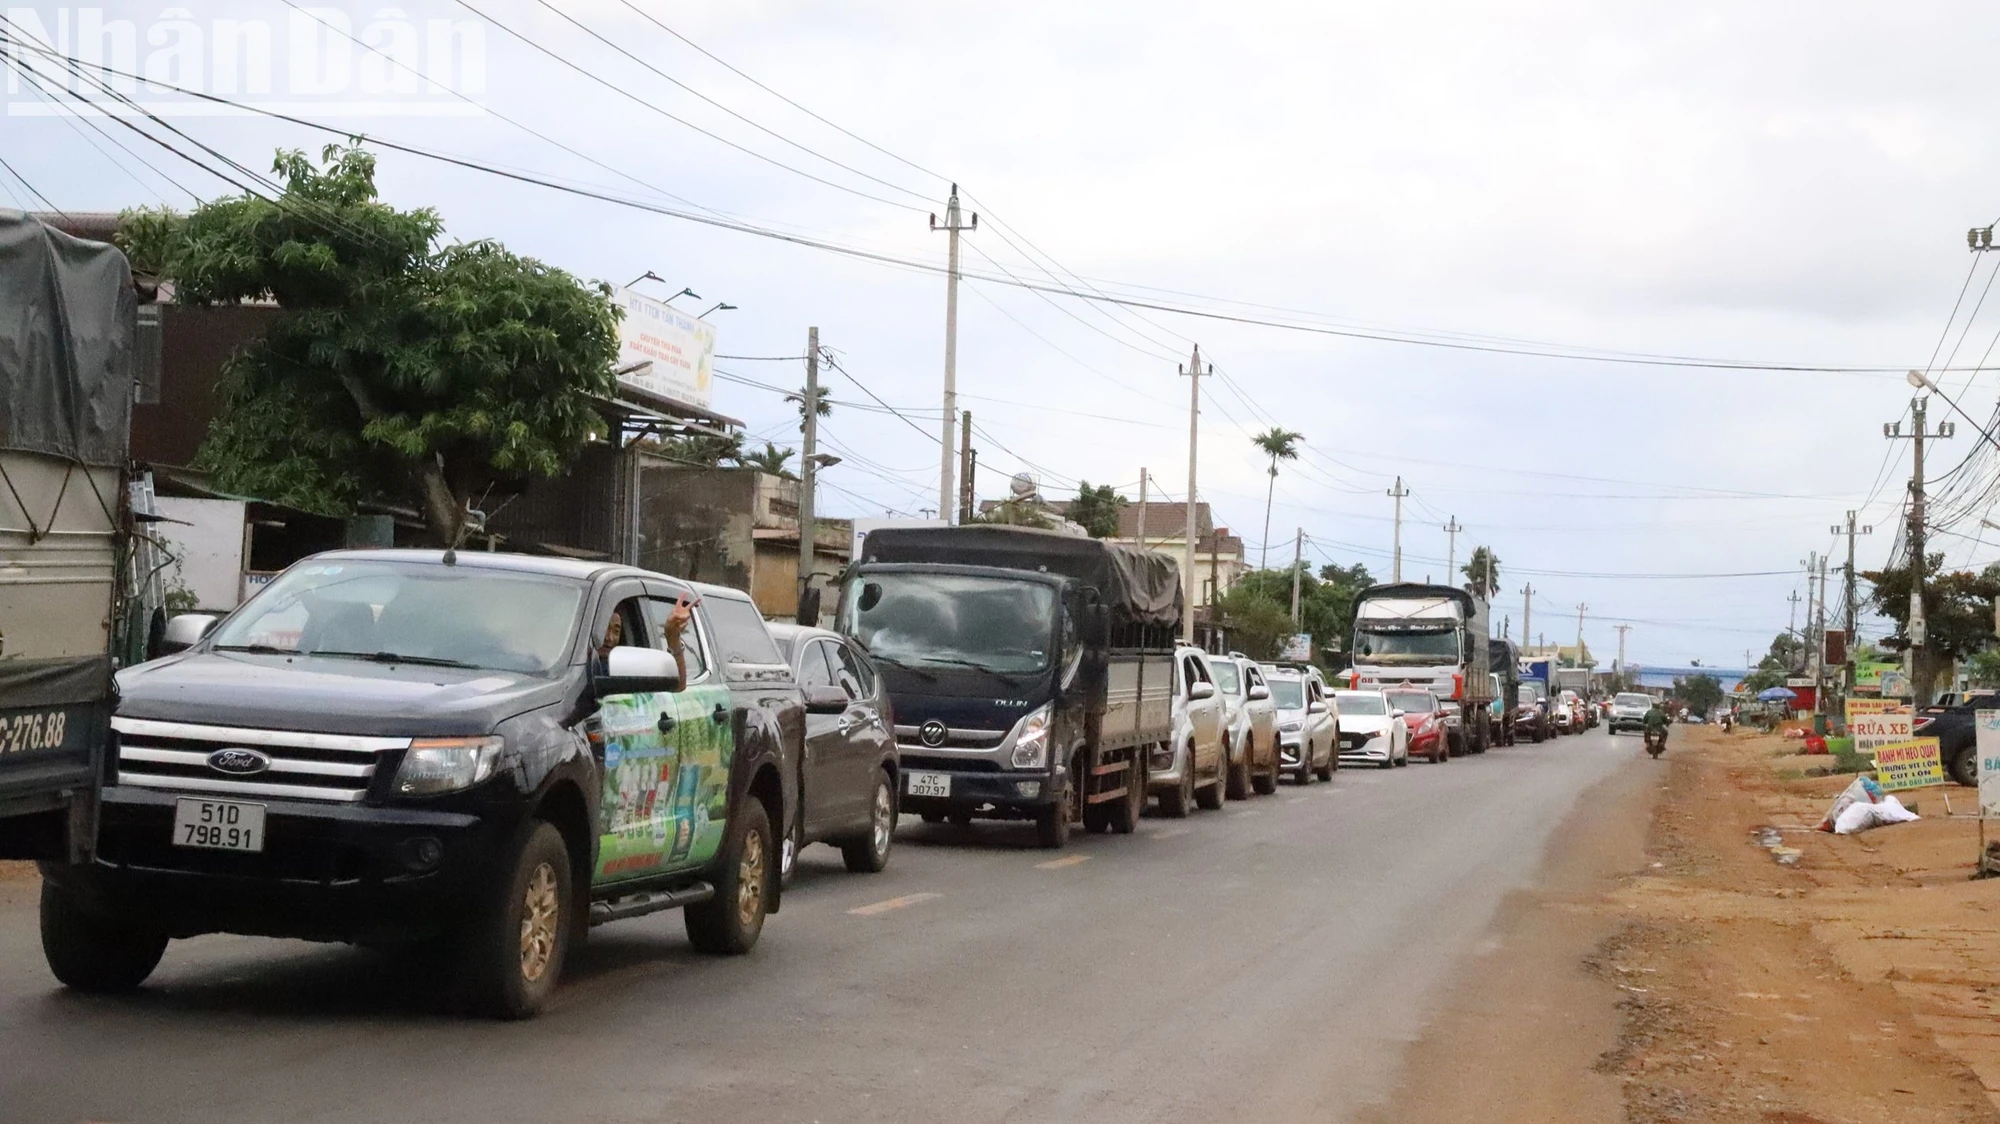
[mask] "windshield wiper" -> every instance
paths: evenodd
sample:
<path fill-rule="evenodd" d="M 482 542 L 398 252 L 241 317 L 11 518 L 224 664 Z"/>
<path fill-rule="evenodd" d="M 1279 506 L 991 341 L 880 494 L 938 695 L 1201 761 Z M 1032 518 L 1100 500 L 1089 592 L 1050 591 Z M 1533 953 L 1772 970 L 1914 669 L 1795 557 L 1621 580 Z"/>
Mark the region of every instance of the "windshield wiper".
<path fill-rule="evenodd" d="M 924 662 L 929 663 L 969 668 L 993 675 L 1010 683 L 1019 683 L 1020 675 L 993 668 L 961 657 L 947 656 L 925 656 Z"/>
<path fill-rule="evenodd" d="M 287 649 L 265 644 L 219 645 L 213 645 L 211 650 L 218 651 L 244 652 L 255 654 L 270 654 L 291 656 L 298 654 L 295 650 Z"/>
<path fill-rule="evenodd" d="M 413 655 L 382 651 L 372 653 L 329 650 L 316 650 L 298 654 L 357 659 L 386 664 L 405 664 L 472 669 L 478 666 L 467 662 L 448 658 Z"/>
<path fill-rule="evenodd" d="M 872 658 L 879 663 L 885 663 L 916 675 L 929 682 L 934 682 L 938 681 L 938 676 L 900 660 L 884 655 L 871 652 Z"/>

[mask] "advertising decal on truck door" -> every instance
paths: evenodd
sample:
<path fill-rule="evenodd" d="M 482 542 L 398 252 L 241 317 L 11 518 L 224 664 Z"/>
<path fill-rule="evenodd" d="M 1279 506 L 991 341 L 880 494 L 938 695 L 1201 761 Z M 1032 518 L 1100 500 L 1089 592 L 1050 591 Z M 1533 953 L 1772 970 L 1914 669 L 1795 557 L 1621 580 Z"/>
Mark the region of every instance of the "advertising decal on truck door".
<path fill-rule="evenodd" d="M 645 693 L 605 698 L 598 716 L 604 743 L 604 786 L 601 803 L 600 844 L 595 881 L 600 883 L 700 867 L 713 858 L 723 837 L 729 772 L 734 755 L 732 725 L 712 720 L 718 708 L 728 714 L 732 701 L 726 685 L 696 685 L 678 693 Z M 672 717 L 669 731 L 662 733 L 662 714 Z"/>

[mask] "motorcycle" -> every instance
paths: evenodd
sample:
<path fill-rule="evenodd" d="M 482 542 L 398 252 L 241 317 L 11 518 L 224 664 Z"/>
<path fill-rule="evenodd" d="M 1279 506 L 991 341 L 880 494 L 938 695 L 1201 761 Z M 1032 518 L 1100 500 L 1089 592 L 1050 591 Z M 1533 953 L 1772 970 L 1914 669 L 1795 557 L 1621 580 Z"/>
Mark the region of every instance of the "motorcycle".
<path fill-rule="evenodd" d="M 1663 753 L 1666 747 L 1667 733 L 1663 728 L 1658 730 L 1647 730 L 1644 734 L 1644 747 L 1650 756 L 1656 759 Z"/>

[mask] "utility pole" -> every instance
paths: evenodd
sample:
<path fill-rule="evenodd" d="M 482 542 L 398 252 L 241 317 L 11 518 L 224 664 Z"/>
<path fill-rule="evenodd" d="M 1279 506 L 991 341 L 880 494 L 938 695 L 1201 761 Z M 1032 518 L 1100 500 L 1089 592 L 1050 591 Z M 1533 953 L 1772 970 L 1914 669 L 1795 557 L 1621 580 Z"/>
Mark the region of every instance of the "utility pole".
<path fill-rule="evenodd" d="M 1146 530 L 1148 495 L 1148 471 L 1143 465 L 1140 472 L 1136 535 L 1138 549 L 1143 552 L 1148 549 L 1146 538 Z"/>
<path fill-rule="evenodd" d="M 797 516 L 799 543 L 796 619 L 800 624 L 817 625 L 817 605 L 812 602 L 811 580 L 815 563 L 815 529 L 816 437 L 819 397 L 819 355 L 818 328 L 809 327 L 806 357 L 806 382 L 802 397 L 803 429 L 800 487 Z"/>
<path fill-rule="evenodd" d="M 1580 602 L 1577 606 L 1578 619 L 1576 663 L 1579 668 L 1586 668 L 1583 635 L 1584 620 L 1588 605 Z"/>
<path fill-rule="evenodd" d="M 1827 714 L 1825 653 L 1826 649 L 1825 637 L 1827 609 L 1826 602 L 1827 556 L 1820 556 L 1818 579 L 1818 610 L 1815 628 L 1817 636 L 1814 653 L 1815 707 L 1820 714 Z"/>
<path fill-rule="evenodd" d="M 1529 640 L 1532 635 L 1531 625 L 1532 600 L 1534 593 L 1531 582 L 1523 588 L 1524 601 L 1523 634 L 1522 646 L 1527 648 Z"/>
<path fill-rule="evenodd" d="M 1618 654 L 1614 669 L 1617 674 L 1622 675 L 1625 669 L 1626 649 L 1626 637 L 1632 626 L 1628 624 L 1621 624 L 1614 626 L 1618 634 Z"/>
<path fill-rule="evenodd" d="M 1445 577 L 1445 584 L 1453 584 L 1455 571 L 1455 549 L 1456 535 L 1465 529 L 1456 522 L 1454 514 L 1442 528 L 1448 534 L 1448 559 Z"/>
<path fill-rule="evenodd" d="M 947 203 L 945 223 L 940 226 L 934 213 L 929 217 L 932 232 L 943 230 L 949 234 L 942 434 L 938 514 L 948 521 L 952 507 L 955 444 L 954 423 L 958 415 L 956 403 L 956 354 L 958 289 L 960 277 L 960 231 L 977 229 L 977 213 L 972 215 L 969 223 L 962 222 L 957 186 L 954 182 Z"/>
<path fill-rule="evenodd" d="M 1184 599 L 1188 608 L 1184 617 L 1183 640 L 1191 644 L 1194 638 L 1195 579 L 1194 560 L 1196 542 L 1197 458 L 1200 378 L 1207 372 L 1203 367 L 1198 344 L 1195 344 L 1189 364 L 1181 369 L 1181 374 L 1190 378 L 1190 406 L 1188 480 L 1183 576 L 1184 580 Z M 1213 597 L 1211 597 L 1211 618 L 1213 618 Z"/>
<path fill-rule="evenodd" d="M 1795 588 L 1789 595 L 1790 608 L 1788 612 L 1788 619 L 1787 636 L 1795 636 L 1797 632 L 1796 624 L 1797 618 L 1797 606 L 1800 600 L 1798 592 Z"/>
<path fill-rule="evenodd" d="M 1847 560 L 1844 569 L 1844 624 L 1851 646 L 1857 618 L 1857 588 L 1855 578 L 1855 536 L 1872 534 L 1872 526 L 1857 526 L 1857 512 L 1851 510 L 1846 513 L 1845 527 L 1836 524 L 1829 529 L 1836 535 L 1846 534 L 1847 540 Z"/>
<path fill-rule="evenodd" d="M 1295 550 L 1293 566 L 1291 597 L 1291 619 L 1295 633 L 1299 629 L 1301 622 L 1301 608 L 1300 604 L 1301 592 L 1303 529 L 1299 528 L 1295 536 Z"/>
<path fill-rule="evenodd" d="M 1925 441 L 1931 437 L 1946 438 L 1952 436 L 1954 428 L 1950 422 L 1942 423 L 1935 432 L 1928 430 L 1926 416 L 1928 398 L 1920 395 L 1911 400 L 1913 423 L 1912 432 L 1906 435 L 1901 432 L 1900 422 L 1884 423 L 1884 437 L 1892 440 L 1909 439 L 1912 443 L 1912 472 L 1909 488 L 1907 536 L 1912 567 L 1911 599 L 1907 637 L 1909 644 L 1907 651 L 1908 673 L 1918 706 L 1927 701 L 1928 690 L 1918 690 L 1917 675 L 1921 650 L 1925 644 L 1927 630 L 1922 599 L 1926 562 L 1926 507 L 1924 465 Z M 1913 370 L 1908 376 L 1914 385 L 1924 385 L 1924 375 Z"/>
<path fill-rule="evenodd" d="M 961 525 L 968 523 L 973 519 L 975 502 L 973 465 L 976 452 L 971 445 L 972 413 L 967 409 L 961 413 L 960 444 L 959 521 Z"/>
<path fill-rule="evenodd" d="M 1408 494 L 1399 475 L 1395 479 L 1395 485 L 1386 493 L 1394 499 L 1394 548 L 1392 568 L 1392 582 L 1402 582 L 1402 555 L 1400 534 L 1401 522 L 1402 500 Z"/>

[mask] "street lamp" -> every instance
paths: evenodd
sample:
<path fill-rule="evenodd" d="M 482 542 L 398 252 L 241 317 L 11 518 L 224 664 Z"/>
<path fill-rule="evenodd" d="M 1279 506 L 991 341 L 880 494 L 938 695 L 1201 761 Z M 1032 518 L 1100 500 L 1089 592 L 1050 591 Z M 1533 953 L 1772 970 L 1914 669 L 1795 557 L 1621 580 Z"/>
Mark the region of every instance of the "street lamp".
<path fill-rule="evenodd" d="M 2000 442 L 1979 423 L 1969 415 L 1925 373 L 1912 369 L 1906 375 L 1907 381 L 1916 389 L 1929 391 L 1944 400 L 1953 411 L 1973 425 L 1980 437 L 1999 450 Z M 1955 425 L 1949 421 L 1939 424 L 1939 436 L 1950 438 L 1955 432 Z"/>
<path fill-rule="evenodd" d="M 724 302 L 720 302 L 699 315 L 697 319 L 704 319 L 712 313 L 719 311 L 737 310 L 737 306 Z"/>
<path fill-rule="evenodd" d="M 842 458 L 836 455 L 820 453 L 806 459 L 807 463 L 819 468 L 826 468 L 842 463 Z"/>

